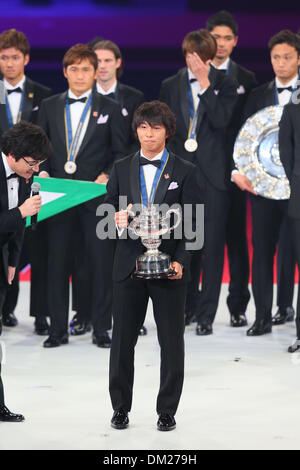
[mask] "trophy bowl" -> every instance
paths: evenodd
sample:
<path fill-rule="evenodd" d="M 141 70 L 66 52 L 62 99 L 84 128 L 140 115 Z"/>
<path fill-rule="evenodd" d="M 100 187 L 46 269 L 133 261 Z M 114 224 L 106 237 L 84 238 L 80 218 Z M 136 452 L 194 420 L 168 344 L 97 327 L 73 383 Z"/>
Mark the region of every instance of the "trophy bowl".
<path fill-rule="evenodd" d="M 144 206 L 140 215 L 135 217 L 131 212 L 133 219 L 131 228 L 135 234 L 141 238 L 141 242 L 148 249 L 143 254 L 139 255 L 136 261 L 136 269 L 132 275 L 133 279 L 142 279 L 146 280 L 153 279 L 167 279 L 176 276 L 176 271 L 171 268 L 171 260 L 170 255 L 163 253 L 158 249 L 161 243 L 161 236 L 175 229 L 181 223 L 181 214 L 180 209 L 169 209 L 164 216 L 160 215 L 154 204 L 150 204 L 146 207 Z M 172 228 L 168 223 L 172 213 L 178 217 Z"/>

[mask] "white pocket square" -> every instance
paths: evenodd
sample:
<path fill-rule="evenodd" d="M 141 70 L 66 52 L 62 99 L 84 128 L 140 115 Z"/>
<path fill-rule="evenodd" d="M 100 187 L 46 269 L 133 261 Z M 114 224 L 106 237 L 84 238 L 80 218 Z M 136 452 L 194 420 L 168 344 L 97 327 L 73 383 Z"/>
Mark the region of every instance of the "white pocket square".
<path fill-rule="evenodd" d="M 245 92 L 245 87 L 244 89 L 243 85 L 240 85 L 238 89 L 237 90 L 237 94 L 244 94 Z"/>
<path fill-rule="evenodd" d="M 177 183 L 178 182 L 171 182 L 168 188 L 168 190 L 173 190 L 178 188 L 179 187 Z"/>
<path fill-rule="evenodd" d="M 217 96 L 219 94 L 219 90 L 214 90 L 214 92 Z"/>
<path fill-rule="evenodd" d="M 107 122 L 109 116 L 108 114 L 103 116 L 102 114 L 101 114 L 98 119 L 97 122 L 97 124 L 103 124 Z"/>
<path fill-rule="evenodd" d="M 33 111 L 37 111 L 39 108 L 39 106 L 35 106 L 32 110 Z"/>

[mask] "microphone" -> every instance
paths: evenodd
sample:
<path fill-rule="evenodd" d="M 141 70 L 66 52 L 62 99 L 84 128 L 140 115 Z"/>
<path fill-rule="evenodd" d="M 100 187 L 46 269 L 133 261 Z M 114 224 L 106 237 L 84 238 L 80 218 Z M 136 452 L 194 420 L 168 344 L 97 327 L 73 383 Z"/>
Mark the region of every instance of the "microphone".
<path fill-rule="evenodd" d="M 39 194 L 41 187 L 40 183 L 34 182 L 31 186 L 31 196 L 34 196 L 39 195 Z M 34 214 L 36 215 L 31 216 L 31 228 L 33 231 L 36 230 L 37 224 L 37 215 L 39 214 Z"/>

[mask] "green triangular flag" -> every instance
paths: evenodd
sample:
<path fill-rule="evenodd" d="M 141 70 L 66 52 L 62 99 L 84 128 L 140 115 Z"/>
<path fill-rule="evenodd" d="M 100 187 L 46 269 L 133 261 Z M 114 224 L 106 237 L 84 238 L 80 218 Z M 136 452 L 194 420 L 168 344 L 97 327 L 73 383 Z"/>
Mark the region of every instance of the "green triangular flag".
<path fill-rule="evenodd" d="M 106 185 L 90 182 L 56 178 L 46 178 L 34 177 L 34 182 L 37 182 L 41 184 L 42 207 L 40 212 L 38 215 L 38 221 L 41 221 L 54 215 L 80 204 L 102 195 L 106 193 Z M 28 216 L 26 226 L 30 226 L 30 218 Z"/>

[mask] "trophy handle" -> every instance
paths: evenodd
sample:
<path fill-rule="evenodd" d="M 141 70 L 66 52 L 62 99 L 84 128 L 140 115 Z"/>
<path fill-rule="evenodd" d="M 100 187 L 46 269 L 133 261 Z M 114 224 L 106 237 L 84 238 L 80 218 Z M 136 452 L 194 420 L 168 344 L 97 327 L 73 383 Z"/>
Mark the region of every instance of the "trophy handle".
<path fill-rule="evenodd" d="M 139 236 L 138 232 L 137 234 L 137 230 L 139 227 L 139 217 L 136 217 L 134 212 L 130 210 L 127 210 L 128 215 L 133 218 L 133 226 L 131 225 L 127 228 L 130 230 L 136 235 Z"/>
<path fill-rule="evenodd" d="M 181 221 L 181 217 L 180 210 L 178 209 L 169 209 L 166 214 L 166 218 L 170 218 L 170 216 L 173 212 L 177 217 L 176 223 L 173 226 L 169 228 L 170 231 L 176 229 L 180 223 Z"/>

